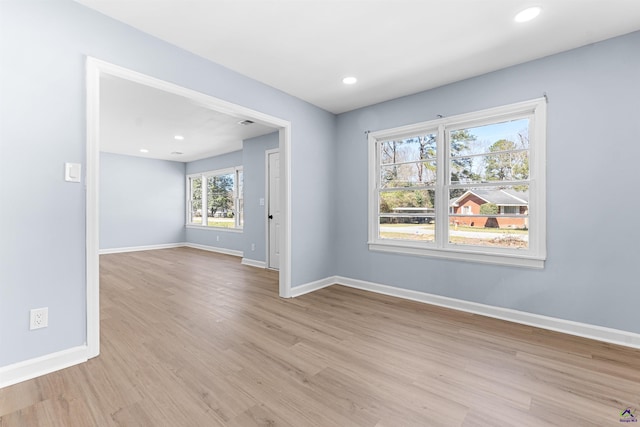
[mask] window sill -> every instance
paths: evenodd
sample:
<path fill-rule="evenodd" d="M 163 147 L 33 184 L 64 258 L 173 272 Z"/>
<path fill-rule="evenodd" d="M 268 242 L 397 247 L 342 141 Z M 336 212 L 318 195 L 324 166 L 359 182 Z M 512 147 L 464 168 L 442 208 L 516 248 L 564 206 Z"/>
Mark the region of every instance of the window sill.
<path fill-rule="evenodd" d="M 368 242 L 369 250 L 390 253 L 412 255 L 443 259 L 473 262 L 488 264 L 531 268 L 536 269 L 540 269 L 544 268 L 545 258 L 526 255 L 478 252 L 473 250 L 445 249 L 428 248 L 420 246 L 411 246 L 403 243 L 389 242 Z"/>
<path fill-rule="evenodd" d="M 220 232 L 221 231 L 235 233 L 242 233 L 244 229 L 240 228 L 232 228 L 222 227 L 204 226 L 198 225 L 188 224 L 184 226 L 188 229 L 194 229 Z"/>

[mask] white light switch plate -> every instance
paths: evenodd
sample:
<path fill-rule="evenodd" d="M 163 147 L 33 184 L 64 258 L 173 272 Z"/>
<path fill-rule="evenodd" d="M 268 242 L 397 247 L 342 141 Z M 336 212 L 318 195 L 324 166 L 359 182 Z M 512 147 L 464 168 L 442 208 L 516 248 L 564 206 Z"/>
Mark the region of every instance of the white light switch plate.
<path fill-rule="evenodd" d="M 81 164 L 77 163 L 65 163 L 65 181 L 70 182 L 81 182 Z"/>

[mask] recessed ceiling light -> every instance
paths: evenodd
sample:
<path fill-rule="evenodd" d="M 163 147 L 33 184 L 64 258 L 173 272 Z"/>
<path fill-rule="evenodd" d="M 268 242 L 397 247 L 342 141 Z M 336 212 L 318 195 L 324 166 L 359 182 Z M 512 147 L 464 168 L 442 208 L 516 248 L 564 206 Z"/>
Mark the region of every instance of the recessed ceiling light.
<path fill-rule="evenodd" d="M 239 125 L 247 126 L 252 124 L 255 122 L 251 120 L 246 119 L 248 120 L 243 120 L 238 122 Z"/>
<path fill-rule="evenodd" d="M 541 12 L 541 7 L 535 6 L 536 7 L 532 7 L 525 9 L 517 14 L 515 17 L 515 21 L 521 23 L 529 21 L 537 17 Z"/>
<path fill-rule="evenodd" d="M 343 78 L 342 82 L 347 85 L 351 85 L 356 83 L 357 82 L 357 78 L 352 76 L 347 77 Z"/>
<path fill-rule="evenodd" d="M 150 151 L 147 149 L 143 149 L 145 148 L 138 150 L 142 153 L 147 153 Z"/>
<path fill-rule="evenodd" d="M 176 140 L 184 140 L 184 136 L 180 135 L 175 135 L 174 138 Z"/>

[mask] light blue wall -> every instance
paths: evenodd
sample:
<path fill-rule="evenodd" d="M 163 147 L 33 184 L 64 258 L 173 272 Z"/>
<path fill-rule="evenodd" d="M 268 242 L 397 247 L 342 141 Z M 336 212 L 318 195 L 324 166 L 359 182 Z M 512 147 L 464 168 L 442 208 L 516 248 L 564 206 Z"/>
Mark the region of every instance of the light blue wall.
<path fill-rule="evenodd" d="M 327 166 L 333 158 L 335 115 L 143 33 L 69 0 L 3 0 L 0 6 L 0 116 L 2 121 L 0 139 L 0 367 L 80 345 L 86 340 L 85 267 L 85 200 L 84 185 L 63 182 L 63 166 L 65 162 L 85 163 L 86 114 L 85 97 L 85 59 L 91 56 L 292 122 L 292 282 L 294 286 L 333 275 L 331 251 L 333 243 L 329 237 L 330 218 L 322 212 L 330 202 L 332 173 Z M 49 306 L 49 327 L 38 331 L 28 331 L 28 309 Z"/>
<path fill-rule="evenodd" d="M 636 197 L 640 151 L 640 31 L 632 34 L 425 92 L 343 114 L 338 117 L 337 146 L 334 170 L 338 177 L 335 202 L 335 263 L 338 275 L 492 305 L 640 333 L 640 313 L 635 302 L 640 301 L 640 233 L 635 214 L 640 211 L 640 198 Z M 371 252 L 367 248 L 367 148 L 364 132 L 435 119 L 437 114 L 448 116 L 540 97 L 548 93 L 547 197 L 548 259 L 543 270 L 504 267 Z"/>
<path fill-rule="evenodd" d="M 259 200 L 265 197 L 265 150 L 278 148 L 279 141 L 278 132 L 244 141 L 243 150 L 188 163 L 148 159 L 102 152 L 100 160 L 100 249 L 109 249 L 187 242 L 244 252 L 246 258 L 265 262 L 265 207 L 259 205 Z M 228 168 L 244 165 L 245 225 L 242 232 L 219 229 L 185 228 L 185 175 Z M 255 244 L 255 250 L 251 250 L 251 243 Z"/>
<path fill-rule="evenodd" d="M 212 171 L 240 166 L 242 166 L 243 160 L 243 150 L 239 150 L 233 152 L 186 163 L 186 175 L 197 173 Z"/>
<path fill-rule="evenodd" d="M 218 248 L 236 251 L 242 251 L 244 247 L 244 237 L 243 232 L 236 230 L 228 230 L 217 228 L 205 229 L 204 228 L 186 228 L 186 242 Z M 186 170 L 187 175 L 195 173 L 219 170 L 238 166 L 242 166 L 243 158 L 243 152 L 242 150 L 187 163 Z"/>
<path fill-rule="evenodd" d="M 638 247 L 640 229 L 634 226 L 634 214 L 640 210 L 640 199 L 633 196 L 637 179 L 635 159 L 640 158 L 638 103 L 640 96 L 640 32 L 379 105 L 337 116 L 147 35 L 69 0 L 7 0 L 0 2 L 0 272 L 0 367 L 85 343 L 85 186 L 63 181 L 64 162 L 85 162 L 85 58 L 89 55 L 292 122 L 292 285 L 296 286 L 336 274 L 483 303 L 636 332 L 640 332 L 640 312 L 632 303 L 640 300 Z M 541 96 L 544 91 L 549 94 L 548 151 L 548 260 L 545 270 L 531 270 L 374 253 L 367 250 L 367 176 L 365 130 L 376 130 L 499 105 Z M 49 306 L 49 328 L 28 332 L 28 309 Z"/>
<path fill-rule="evenodd" d="M 185 242 L 185 163 L 150 159 L 102 152 L 100 156 L 100 249 L 108 249 L 167 244 Z"/>
<path fill-rule="evenodd" d="M 186 228 L 186 242 L 199 244 L 224 249 L 228 249 L 242 252 L 245 258 L 257 261 L 266 261 L 265 243 L 265 206 L 259 204 L 260 199 L 265 197 L 265 151 L 271 149 L 277 149 L 279 145 L 279 135 L 277 131 L 273 133 L 243 141 L 243 150 L 186 163 L 186 174 L 211 171 L 239 166 L 243 166 L 244 180 L 244 208 L 245 222 L 241 233 L 237 230 Z M 255 249 L 250 248 L 255 243 Z"/>
<path fill-rule="evenodd" d="M 259 261 L 266 261 L 266 207 L 260 204 L 260 199 L 265 199 L 265 172 L 265 150 L 278 149 L 279 134 L 276 132 L 271 134 L 246 140 L 243 144 L 244 190 L 244 207 L 245 211 L 244 238 L 244 258 Z M 251 249 L 251 243 L 255 244 L 255 250 Z"/>

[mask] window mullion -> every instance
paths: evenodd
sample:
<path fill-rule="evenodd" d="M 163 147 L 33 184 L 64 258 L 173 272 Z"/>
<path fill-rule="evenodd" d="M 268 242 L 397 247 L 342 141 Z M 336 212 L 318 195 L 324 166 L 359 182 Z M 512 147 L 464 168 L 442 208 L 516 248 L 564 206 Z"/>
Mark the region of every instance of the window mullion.
<path fill-rule="evenodd" d="M 370 200 L 369 215 L 370 219 L 369 230 L 369 241 L 379 240 L 380 236 L 379 232 L 380 214 L 379 202 L 380 198 L 380 186 L 381 182 L 380 177 L 381 171 L 380 146 L 381 142 L 368 135 L 369 149 L 369 164 L 374 166 L 370 168 L 369 187 L 369 194 Z"/>
<path fill-rule="evenodd" d="M 446 195 L 448 191 L 448 185 L 447 175 L 449 170 L 448 163 L 449 158 L 448 149 L 448 139 L 446 135 L 446 130 L 444 124 L 438 125 L 438 134 L 436 144 L 436 155 L 437 159 L 436 178 L 436 184 L 437 188 L 436 195 L 436 235 L 435 239 L 437 248 L 443 248 L 447 237 L 448 213 L 448 198 Z"/>
<path fill-rule="evenodd" d="M 202 219 L 201 226 L 208 226 L 208 207 L 207 203 L 208 197 L 208 177 L 202 173 L 201 178 L 201 196 L 202 216 L 201 214 Z"/>
<path fill-rule="evenodd" d="M 234 193 L 234 222 L 236 228 L 240 228 L 240 203 L 239 199 L 240 191 L 240 169 L 236 167 L 235 171 L 233 195 Z"/>
<path fill-rule="evenodd" d="M 235 224 L 236 228 L 240 228 L 240 170 L 236 169 L 235 173 L 234 198 L 234 212 Z"/>
<path fill-rule="evenodd" d="M 186 224 L 192 223 L 192 210 L 193 204 L 192 200 L 193 196 L 193 189 L 192 178 L 187 177 L 186 182 L 186 189 L 185 193 L 187 197 L 187 201 L 185 207 L 185 212 Z"/>

